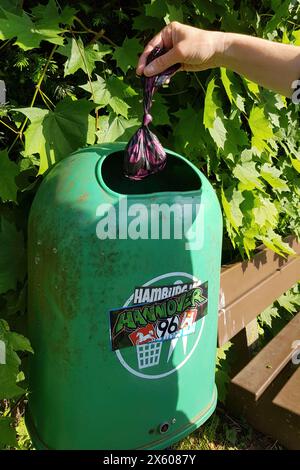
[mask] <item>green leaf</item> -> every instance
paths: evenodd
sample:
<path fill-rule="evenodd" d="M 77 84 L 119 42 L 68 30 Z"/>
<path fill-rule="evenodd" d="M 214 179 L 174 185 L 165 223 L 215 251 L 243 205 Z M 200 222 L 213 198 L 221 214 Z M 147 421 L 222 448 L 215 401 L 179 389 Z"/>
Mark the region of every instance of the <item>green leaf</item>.
<path fill-rule="evenodd" d="M 63 38 L 58 35 L 62 33 L 62 31 L 60 27 L 60 23 L 70 25 L 73 23 L 74 17 L 76 10 L 70 8 L 66 16 L 67 10 L 65 9 L 63 17 L 59 14 L 55 0 L 49 0 L 48 4 L 44 5 L 40 4 L 32 9 L 32 12 L 35 17 L 35 27 L 39 32 L 41 34 L 45 36 L 47 41 L 54 44 L 63 45 Z"/>
<path fill-rule="evenodd" d="M 264 114 L 264 111 L 262 107 L 253 106 L 250 114 L 249 121 L 249 125 L 251 129 L 253 137 L 252 138 L 252 142 L 253 146 L 257 147 L 258 150 L 262 150 L 266 148 L 265 141 L 273 137 L 273 132 L 268 120 L 267 119 Z"/>
<path fill-rule="evenodd" d="M 242 184 L 240 188 L 242 190 L 252 190 L 256 188 L 263 190 L 263 186 L 259 178 L 260 175 L 256 169 L 256 164 L 252 161 L 236 165 L 233 171 L 234 176 L 239 180 Z"/>
<path fill-rule="evenodd" d="M 299 305 L 299 294 L 295 294 L 290 290 L 284 294 L 281 295 L 277 300 L 278 304 L 285 309 L 290 313 L 294 313 L 297 312 Z"/>
<path fill-rule="evenodd" d="M 106 85 L 109 91 L 111 96 L 117 96 L 120 98 L 124 98 L 124 99 L 132 97 L 137 95 L 137 93 L 129 84 L 124 82 L 123 77 L 121 77 L 114 75 L 112 75 L 105 79 Z"/>
<path fill-rule="evenodd" d="M 261 240 L 267 248 L 268 248 L 282 256 L 283 255 L 293 255 L 295 254 L 294 250 L 290 248 L 290 247 L 287 243 L 283 242 L 281 237 L 272 230 L 270 229 L 266 235 L 260 237 Z"/>
<path fill-rule="evenodd" d="M 140 43 L 137 38 L 133 38 L 129 39 L 126 36 L 121 47 L 116 47 L 113 56 L 117 63 L 117 66 L 122 70 L 125 75 L 127 70 L 132 67 L 132 68 L 136 67 L 139 55 L 142 51 L 142 47 Z"/>
<path fill-rule="evenodd" d="M 212 78 L 209 82 L 208 84 L 206 93 L 205 98 L 204 109 L 203 120 L 204 126 L 208 129 L 213 128 L 214 122 L 215 120 L 218 107 L 214 95 L 214 91 L 216 86 L 215 83 L 215 78 Z"/>
<path fill-rule="evenodd" d="M 269 166 L 266 162 L 261 168 L 261 172 L 260 173 L 263 178 L 275 189 L 279 191 L 290 191 L 290 189 L 286 182 L 280 178 L 282 172 L 273 166 Z"/>
<path fill-rule="evenodd" d="M 64 56 L 68 58 L 64 66 L 64 76 L 68 75 L 73 74 L 80 69 L 89 75 L 92 73 L 95 67 L 95 62 L 103 62 L 103 57 L 111 52 L 111 48 L 109 46 L 98 43 L 85 47 L 80 37 L 76 40 L 73 38 L 68 40 L 66 44 L 58 48 L 57 52 Z"/>
<path fill-rule="evenodd" d="M 0 40 L 17 38 L 15 44 L 24 50 L 27 50 L 39 47 L 41 41 L 44 40 L 56 44 L 63 45 L 63 36 L 59 36 L 63 31 L 59 28 L 57 19 L 53 15 L 55 4 L 54 0 L 50 0 L 47 6 L 42 7 L 46 10 L 50 12 L 49 18 L 43 16 L 35 24 L 24 11 L 19 15 L 7 11 L 0 7 Z M 41 11 L 42 6 L 41 5 L 37 11 Z"/>
<path fill-rule="evenodd" d="M 260 321 L 262 325 L 266 325 L 271 328 L 272 328 L 272 322 L 275 317 L 279 318 L 280 316 L 276 307 L 270 306 L 262 312 L 259 316 Z"/>
<path fill-rule="evenodd" d="M 21 394 L 24 393 L 24 389 L 17 385 L 19 373 L 19 369 L 21 361 L 14 349 L 12 342 L 12 338 L 13 334 L 9 329 L 8 323 L 3 320 L 0 320 L 0 340 L 4 342 L 5 346 L 5 353 L 4 364 L 0 364 L 0 400 L 12 398 Z"/>
<path fill-rule="evenodd" d="M 282 2 L 281 2 L 275 13 L 267 24 L 264 31 L 265 35 L 269 33 L 271 33 L 279 27 L 284 20 L 284 18 L 289 16 L 289 9 L 292 2 L 290 0 L 286 0 Z"/>
<path fill-rule="evenodd" d="M 133 22 L 132 26 L 133 30 L 137 30 L 140 31 L 145 32 L 145 30 L 150 30 L 157 31 L 161 27 L 161 23 L 159 18 L 151 17 L 153 16 L 138 15 L 133 18 Z"/>
<path fill-rule="evenodd" d="M 229 372 L 224 371 L 221 369 L 217 368 L 215 374 L 215 378 L 218 391 L 218 399 L 221 403 L 225 403 L 227 395 L 228 387 L 230 383 L 230 377 L 228 373 Z"/>
<path fill-rule="evenodd" d="M 16 432 L 13 426 L 13 422 L 14 422 L 13 418 L 0 416 L 0 449 L 3 449 L 8 446 L 9 447 L 17 447 L 18 445 L 16 437 Z"/>
<path fill-rule="evenodd" d="M 1 0 L 1 8 L 11 12 L 18 13 L 20 13 L 22 10 L 21 1 L 16 0 L 13 2 L 10 0 Z"/>
<path fill-rule="evenodd" d="M 274 227 L 277 225 L 279 213 L 274 203 L 273 203 L 268 199 L 264 198 L 260 196 L 255 198 L 254 207 L 253 209 L 254 221 L 261 227 L 265 226 L 270 227 Z"/>
<path fill-rule="evenodd" d="M 124 84 L 123 80 L 116 78 L 114 75 L 106 80 L 96 74 L 97 80 L 92 82 L 91 84 L 89 83 L 79 86 L 83 89 L 91 93 L 90 99 L 95 100 L 93 101 L 101 106 L 99 107 L 110 106 L 115 113 L 123 116 L 127 118 L 129 106 L 120 96 L 125 97 L 133 96 L 137 93 L 129 86 Z M 92 85 L 93 93 L 91 90 L 91 85 Z"/>
<path fill-rule="evenodd" d="M 67 97 L 58 103 L 54 111 L 47 111 L 36 108 L 19 108 L 18 110 L 28 116 L 32 121 L 25 133 L 25 151 L 26 155 L 33 153 L 39 153 L 41 159 L 39 173 L 40 175 L 50 166 L 55 162 L 67 156 L 77 149 L 86 145 L 90 137 L 91 121 L 90 111 L 95 107 L 95 104 L 83 99 L 74 101 L 69 97 Z M 31 141 L 34 135 L 36 137 L 35 141 Z"/>
<path fill-rule="evenodd" d="M 161 94 L 158 93 L 154 96 L 153 103 L 151 110 L 151 114 L 153 117 L 153 123 L 156 125 L 169 125 L 170 123 L 170 116 L 169 118 L 168 108 L 166 104 L 166 100 L 164 98 Z"/>
<path fill-rule="evenodd" d="M 52 150 L 55 155 L 55 161 L 60 160 L 79 148 L 86 145 L 89 125 L 89 114 L 92 109 L 94 109 L 95 105 L 83 99 L 75 101 L 68 97 L 59 102 L 54 111 L 49 113 L 44 119 L 43 124 L 43 131 L 45 136 L 47 147 L 47 154 L 51 155 Z"/>
<path fill-rule="evenodd" d="M 100 116 L 99 122 L 100 130 L 96 132 L 97 138 L 97 143 L 112 142 L 119 140 L 126 141 L 132 136 L 139 126 L 139 123 L 137 119 L 129 119 L 127 120 L 121 116 L 115 116 L 112 115 L 108 116 Z"/>
<path fill-rule="evenodd" d="M 0 392 L 0 400 L 6 399 L 10 399 L 21 395 L 24 393 L 24 389 L 20 387 L 16 384 L 17 376 L 16 371 L 18 370 L 15 368 L 5 364 L 6 365 L 0 365 L 0 379 L 1 383 Z"/>
<path fill-rule="evenodd" d="M 109 104 L 114 112 L 123 116 L 126 118 L 128 117 L 128 113 L 129 105 L 120 98 L 116 96 L 111 100 L 111 101 Z"/>
<path fill-rule="evenodd" d="M 231 342 L 227 342 L 223 347 L 217 349 L 216 365 L 215 376 L 216 382 L 218 389 L 218 399 L 223 403 L 225 403 L 229 382 L 230 384 L 230 378 L 229 371 L 230 369 L 227 358 L 227 351 L 231 348 L 232 344 Z"/>
<path fill-rule="evenodd" d="M 188 104 L 187 108 L 182 108 L 174 114 L 179 120 L 174 129 L 174 134 L 176 137 L 176 139 L 180 144 L 183 149 L 188 145 L 189 145 L 191 149 L 199 149 L 200 142 L 201 136 L 201 123 L 197 116 L 197 112 Z"/>
<path fill-rule="evenodd" d="M 299 174 L 300 172 L 300 160 L 291 158 L 291 161 L 292 165 Z"/>
<path fill-rule="evenodd" d="M 257 97 L 259 96 L 260 90 L 258 85 L 250 80 L 249 80 L 245 77 L 243 77 L 243 81 L 246 87 L 251 93 Z"/>
<path fill-rule="evenodd" d="M 249 259 L 250 259 L 250 255 L 252 251 L 256 248 L 256 243 L 255 238 L 250 238 L 246 236 L 244 236 L 243 239 L 243 245 L 246 253 Z"/>
<path fill-rule="evenodd" d="M 225 144 L 227 136 L 227 131 L 223 121 L 221 117 L 217 116 L 213 124 L 213 127 L 209 129 L 209 132 L 214 141 L 218 148 L 224 149 Z"/>
<path fill-rule="evenodd" d="M 233 97 L 231 89 L 231 82 L 228 76 L 228 74 L 226 68 L 221 67 L 220 72 L 221 70 L 221 79 L 227 95 L 231 104 L 233 101 Z"/>
<path fill-rule="evenodd" d="M 77 12 L 77 11 L 75 8 L 71 7 L 68 5 L 66 5 L 62 10 L 60 16 L 60 23 L 62 24 L 71 26 L 73 24 L 74 18 Z"/>
<path fill-rule="evenodd" d="M 55 156 L 52 154 L 47 155 L 46 148 L 46 142 L 43 130 L 43 122 L 45 117 L 49 115 L 49 111 L 47 110 L 33 107 L 31 108 L 18 108 L 15 110 L 21 112 L 30 119 L 30 124 L 27 128 L 24 134 L 25 136 L 25 145 L 24 156 L 30 156 L 34 154 L 40 154 L 40 163 L 39 174 L 44 173 L 48 168 L 50 166 L 55 163 Z"/>
<path fill-rule="evenodd" d="M 233 113 L 229 119 L 227 118 L 219 112 L 222 117 L 222 121 L 227 133 L 226 136 L 226 140 L 224 146 L 224 150 L 223 155 L 225 159 L 228 159 L 229 155 L 238 156 L 238 159 L 241 159 L 243 153 L 242 149 L 249 145 L 247 133 L 242 129 L 241 120 L 238 114 Z M 236 161 L 234 158 L 234 162 Z"/>
<path fill-rule="evenodd" d="M 58 34 L 62 32 L 60 29 L 60 24 L 71 26 L 73 23 L 76 11 L 73 7 L 66 6 L 60 14 L 57 7 L 55 0 L 49 0 L 48 4 L 44 5 L 40 4 L 31 9 L 36 21 L 35 24 L 37 28 L 41 31 L 52 31 Z M 57 44 L 64 44 L 61 42 Z"/>
<path fill-rule="evenodd" d="M 14 350 L 15 351 L 24 351 L 33 353 L 33 350 L 28 339 L 22 335 L 15 332 L 11 332 L 10 335 L 10 343 Z"/>
<path fill-rule="evenodd" d="M 24 50 L 27 50 L 38 47 L 42 39 L 40 35 L 35 31 L 33 23 L 27 14 L 23 10 L 21 15 L 17 15 L 9 12 L 5 10 L 0 7 L 0 40 L 18 38 L 14 43 Z"/>
<path fill-rule="evenodd" d="M 300 29 L 294 31 L 293 30 L 292 35 L 294 39 L 294 45 L 299 46 L 300 46 Z"/>
<path fill-rule="evenodd" d="M 240 208 L 241 203 L 243 202 L 244 198 L 241 192 L 235 189 L 228 190 L 226 194 L 222 187 L 221 192 L 221 199 L 223 208 L 226 216 L 230 225 L 239 233 L 239 228 L 242 224 L 243 218 L 243 214 Z"/>
<path fill-rule="evenodd" d="M 184 21 L 182 7 L 180 3 L 178 2 L 177 1 L 177 5 L 173 4 L 168 4 L 170 3 L 166 2 L 167 10 L 168 10 L 164 18 L 165 23 L 168 24 L 173 21 L 177 21 L 182 23 Z"/>
<path fill-rule="evenodd" d="M 25 267 L 26 263 L 24 247 L 24 241 L 22 232 L 16 230 L 15 225 L 7 221 L 2 217 L 0 221 L 0 294 L 7 292 L 10 289 L 15 289 L 16 287 L 17 281 L 23 281 L 25 274 Z"/>
<path fill-rule="evenodd" d="M 110 92 L 107 86 L 107 82 L 101 77 L 97 75 L 96 74 L 97 79 L 96 81 L 92 81 L 91 84 L 89 82 L 84 85 L 80 85 L 80 89 L 81 88 L 85 90 L 91 94 L 90 99 L 93 99 L 95 103 L 99 104 L 101 106 L 106 106 L 110 101 L 112 97 Z"/>
<path fill-rule="evenodd" d="M 16 184 L 15 179 L 19 172 L 18 166 L 10 160 L 8 155 L 7 150 L 2 150 L 0 153 L 0 198 L 4 201 L 12 201 L 16 202 L 17 190 L 18 189 Z"/>
<path fill-rule="evenodd" d="M 19 450 L 34 450 L 34 448 L 26 427 L 24 417 L 21 417 L 18 421 L 16 428 L 17 435 L 18 447 Z"/>
<path fill-rule="evenodd" d="M 240 111 L 244 112 L 245 111 L 244 102 L 245 101 L 243 97 L 238 93 L 237 92 L 237 85 L 233 72 L 230 71 L 222 67 L 221 70 L 221 79 L 227 95 L 230 101 L 230 103 L 234 103 Z"/>
<path fill-rule="evenodd" d="M 146 15 L 152 17 L 163 18 L 168 11 L 167 4 L 166 0 L 151 0 L 151 2 L 145 5 L 145 11 Z"/>

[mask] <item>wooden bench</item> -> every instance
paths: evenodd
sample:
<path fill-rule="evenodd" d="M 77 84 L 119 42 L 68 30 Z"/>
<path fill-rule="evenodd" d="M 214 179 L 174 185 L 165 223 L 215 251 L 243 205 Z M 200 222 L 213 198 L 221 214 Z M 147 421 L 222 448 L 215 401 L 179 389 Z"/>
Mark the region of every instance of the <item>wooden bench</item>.
<path fill-rule="evenodd" d="M 285 240 L 292 246 L 297 255 L 286 258 L 281 257 L 262 247 L 251 261 L 243 262 L 224 267 L 221 274 L 221 287 L 219 317 L 218 342 L 220 347 L 231 340 L 237 350 L 238 359 L 234 365 L 227 403 L 229 410 L 236 416 L 244 416 L 249 423 L 262 432 L 271 436 L 289 449 L 300 449 L 300 366 L 291 358 L 295 356 L 295 347 L 299 346 L 299 359 L 300 357 L 300 311 L 261 351 L 257 351 L 258 330 L 257 325 L 257 316 L 280 296 L 300 280 L 300 243 L 293 237 L 289 237 Z"/>

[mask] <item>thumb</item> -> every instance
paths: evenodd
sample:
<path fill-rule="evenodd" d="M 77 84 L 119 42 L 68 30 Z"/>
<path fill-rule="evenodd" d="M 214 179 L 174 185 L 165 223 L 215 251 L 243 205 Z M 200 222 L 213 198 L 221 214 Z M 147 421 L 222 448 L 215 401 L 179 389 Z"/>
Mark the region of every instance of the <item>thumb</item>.
<path fill-rule="evenodd" d="M 171 49 L 167 52 L 151 62 L 144 68 L 144 75 L 146 76 L 150 76 L 157 75 L 176 63 L 178 63 L 178 56 L 175 51 L 173 47 L 172 49 Z"/>

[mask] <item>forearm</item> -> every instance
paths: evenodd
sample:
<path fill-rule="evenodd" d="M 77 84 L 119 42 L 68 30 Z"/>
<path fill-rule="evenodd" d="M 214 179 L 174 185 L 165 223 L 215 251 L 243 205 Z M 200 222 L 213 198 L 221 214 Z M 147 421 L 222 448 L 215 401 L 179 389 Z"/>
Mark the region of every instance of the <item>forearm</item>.
<path fill-rule="evenodd" d="M 242 75 L 266 88 L 270 89 L 286 96 L 291 96 L 293 92 L 292 83 L 295 80 L 300 79 L 300 47 L 270 41 L 250 36 L 232 33 L 224 33 L 224 50 L 219 59 L 220 65 L 236 72 Z"/>

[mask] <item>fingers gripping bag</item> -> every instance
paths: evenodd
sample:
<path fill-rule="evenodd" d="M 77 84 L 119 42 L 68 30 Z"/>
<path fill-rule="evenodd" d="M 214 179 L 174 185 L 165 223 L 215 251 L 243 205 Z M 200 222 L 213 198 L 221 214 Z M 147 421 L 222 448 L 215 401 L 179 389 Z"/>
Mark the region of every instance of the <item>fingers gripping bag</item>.
<path fill-rule="evenodd" d="M 175 64 L 157 75 L 150 77 L 142 76 L 143 94 L 143 104 L 144 112 L 143 121 L 141 126 L 129 141 L 125 149 L 124 164 L 124 172 L 127 177 L 133 180 L 140 180 L 161 170 L 165 167 L 166 161 L 166 154 L 156 135 L 149 129 L 149 125 L 152 121 L 152 117 L 150 113 L 153 95 L 159 87 L 167 82 L 171 76 L 180 68 L 180 64 Z M 166 52 L 165 48 L 155 47 L 148 56 L 147 61 L 147 65 L 153 60 Z"/>

